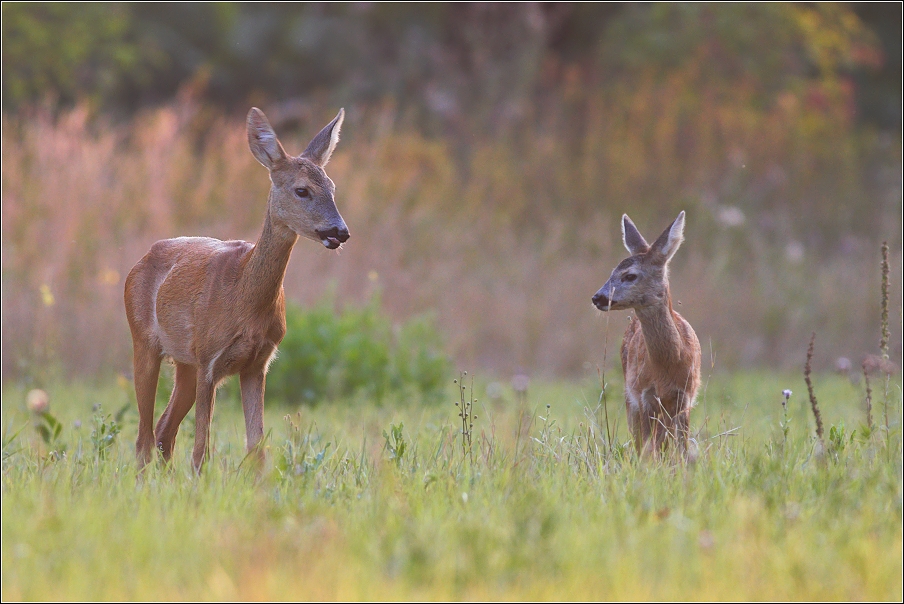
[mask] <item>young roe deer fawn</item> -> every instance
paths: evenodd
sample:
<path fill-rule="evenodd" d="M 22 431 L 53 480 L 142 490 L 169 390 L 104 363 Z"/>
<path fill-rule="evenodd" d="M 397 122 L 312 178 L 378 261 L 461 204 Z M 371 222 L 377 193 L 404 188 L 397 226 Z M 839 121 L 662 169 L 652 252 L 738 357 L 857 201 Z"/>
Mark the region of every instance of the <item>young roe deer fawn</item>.
<path fill-rule="evenodd" d="M 680 452 L 686 453 L 687 447 L 689 416 L 700 382 L 701 349 L 696 335 L 690 324 L 673 309 L 668 282 L 668 264 L 683 240 L 685 215 L 683 211 L 652 245 L 648 244 L 627 215 L 622 216 L 623 241 L 631 256 L 617 265 L 606 282 L 592 298 L 593 304 L 601 311 L 634 309 L 637 318 L 632 319 L 625 333 L 621 349 L 621 357 L 625 381 L 625 395 L 629 427 L 638 453 L 657 455 L 666 443 L 666 436 L 677 439 Z"/>
<path fill-rule="evenodd" d="M 209 433 L 217 386 L 225 377 L 239 373 L 248 451 L 260 465 L 264 457 L 258 445 L 263 437 L 263 410 L 266 371 L 286 331 L 283 281 L 290 255 L 299 236 L 319 241 L 329 249 L 338 249 L 350 236 L 334 202 L 335 185 L 323 170 L 337 144 L 344 115 L 343 110 L 313 138 L 301 156 L 293 157 L 286 153 L 262 111 L 252 107 L 247 117 L 247 134 L 252 155 L 269 170 L 271 185 L 262 233 L 255 244 L 202 237 L 182 237 L 158 241 L 130 272 L 125 283 L 124 301 L 133 341 L 135 386 L 139 416 L 136 455 L 141 468 L 149 462 L 154 445 L 167 461 L 171 458 L 180 423 L 196 402 L 196 430 L 192 459 L 194 469 L 199 472 L 209 450 Z M 168 356 L 175 364 L 174 388 L 165 411 L 153 429 L 155 398 L 161 361 Z"/>

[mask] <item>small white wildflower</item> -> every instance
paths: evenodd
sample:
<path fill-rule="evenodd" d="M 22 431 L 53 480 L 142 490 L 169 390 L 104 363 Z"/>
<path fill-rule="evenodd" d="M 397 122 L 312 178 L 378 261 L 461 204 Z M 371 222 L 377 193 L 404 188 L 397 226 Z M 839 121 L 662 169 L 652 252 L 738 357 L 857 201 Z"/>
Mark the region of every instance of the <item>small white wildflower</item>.
<path fill-rule="evenodd" d="M 47 412 L 49 408 L 49 397 L 46 392 L 40 389 L 34 389 L 29 391 L 26 397 L 26 406 L 28 410 L 36 414 L 42 414 Z"/>
<path fill-rule="evenodd" d="M 720 206 L 716 215 L 717 220 L 726 228 L 738 227 L 744 224 L 746 220 L 744 213 L 739 208 L 732 206 Z"/>

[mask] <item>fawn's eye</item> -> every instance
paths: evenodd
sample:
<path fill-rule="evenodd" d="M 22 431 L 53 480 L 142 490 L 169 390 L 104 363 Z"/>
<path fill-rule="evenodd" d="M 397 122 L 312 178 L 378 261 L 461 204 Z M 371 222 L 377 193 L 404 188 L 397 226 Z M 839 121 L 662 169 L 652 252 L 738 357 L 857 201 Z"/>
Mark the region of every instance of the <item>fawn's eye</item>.
<path fill-rule="evenodd" d="M 637 279 L 637 275 L 636 274 L 628 273 L 622 277 L 622 281 L 625 282 L 632 282 L 636 280 Z"/>
<path fill-rule="evenodd" d="M 300 187 L 295 189 L 295 195 L 299 198 L 304 199 L 310 197 L 310 193 L 308 188 L 304 187 Z"/>

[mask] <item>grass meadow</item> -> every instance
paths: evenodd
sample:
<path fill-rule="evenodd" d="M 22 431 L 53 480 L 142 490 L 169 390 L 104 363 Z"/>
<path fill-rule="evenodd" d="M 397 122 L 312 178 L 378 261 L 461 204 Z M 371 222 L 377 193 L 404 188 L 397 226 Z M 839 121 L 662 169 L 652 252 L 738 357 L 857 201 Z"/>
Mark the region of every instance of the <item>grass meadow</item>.
<path fill-rule="evenodd" d="M 533 383 L 523 396 L 485 376 L 464 376 L 465 391 L 449 377 L 448 395 L 441 405 L 400 398 L 379 405 L 360 399 L 293 409 L 271 403 L 266 411 L 267 463 L 260 476 L 245 466 L 241 406 L 228 389 L 222 389 L 212 428 L 212 457 L 199 478 L 189 470 L 194 417 L 186 418 L 171 466 L 151 465 L 139 479 L 134 458 L 136 420 L 131 383 L 125 378 L 100 384 L 63 381 L 51 387 L 48 415 L 28 413 L 24 387 L 9 385 L 3 390 L 2 529 L 3 600 L 356 599 L 586 599 L 901 600 L 902 593 L 901 381 L 872 379 L 872 430 L 867 429 L 863 385 L 832 373 L 811 376 L 826 430 L 824 447 L 818 443 L 802 374 L 741 372 L 707 377 L 691 419 L 696 451 L 691 462 L 638 460 L 628 442 L 619 378 L 608 379 L 602 395 L 598 380 Z M 794 391 L 783 412 L 783 389 Z M 471 416 L 462 429 L 461 406 Z M 166 400 L 158 392 L 158 414 Z"/>

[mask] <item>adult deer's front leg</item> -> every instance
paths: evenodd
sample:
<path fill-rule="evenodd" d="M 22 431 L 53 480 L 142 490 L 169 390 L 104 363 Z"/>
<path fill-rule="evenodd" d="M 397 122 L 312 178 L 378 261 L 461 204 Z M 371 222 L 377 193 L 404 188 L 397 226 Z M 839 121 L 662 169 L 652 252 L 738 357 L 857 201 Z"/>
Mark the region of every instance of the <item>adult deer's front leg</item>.
<path fill-rule="evenodd" d="M 242 400 L 246 429 L 246 443 L 248 454 L 253 457 L 258 468 L 263 467 L 264 455 L 260 446 L 263 435 L 263 418 L 265 379 L 264 369 L 260 369 L 249 373 L 242 373 L 240 377 Z"/>
<path fill-rule="evenodd" d="M 139 417 L 138 435 L 136 442 L 136 455 L 140 469 L 150 461 L 154 438 L 153 426 L 156 391 L 161 361 L 161 357 L 158 351 L 149 348 L 136 341 L 133 350 L 134 381 Z"/>
<path fill-rule="evenodd" d="M 203 372 L 198 372 L 196 391 L 196 406 L 195 421 L 196 425 L 195 440 L 192 457 L 194 470 L 199 474 L 203 463 L 209 452 L 210 427 L 215 399 L 215 383 L 207 378 Z"/>

